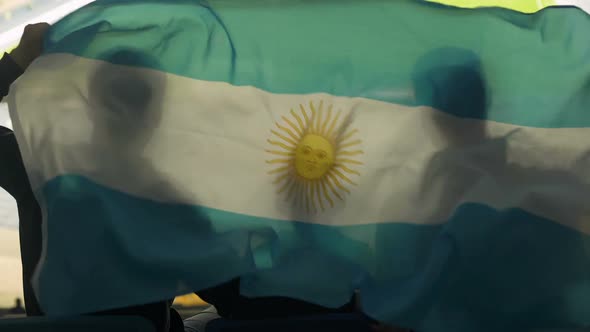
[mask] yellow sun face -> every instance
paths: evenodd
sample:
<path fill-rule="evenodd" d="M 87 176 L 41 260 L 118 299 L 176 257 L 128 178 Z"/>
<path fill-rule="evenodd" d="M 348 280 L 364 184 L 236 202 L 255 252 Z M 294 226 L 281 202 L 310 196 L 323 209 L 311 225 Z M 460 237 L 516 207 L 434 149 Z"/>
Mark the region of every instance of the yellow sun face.
<path fill-rule="evenodd" d="M 333 113 L 331 104 L 325 112 L 323 102 L 316 106 L 311 102 L 307 111 L 304 106 L 300 104 L 300 113 L 290 110 L 291 118 L 282 117 L 283 123 L 276 123 L 277 130 L 270 130 L 273 138 L 268 140 L 269 144 L 279 149 L 265 150 L 270 154 L 278 158 L 266 161 L 276 167 L 267 173 L 277 176 L 274 182 L 279 186 L 278 193 L 286 193 L 287 199 L 293 200 L 309 212 L 315 212 L 319 209 L 325 210 L 326 206 L 334 207 L 336 198 L 343 201 L 343 193 L 351 193 L 348 186 L 357 184 L 352 180 L 352 176 L 360 176 L 360 172 L 354 168 L 363 163 L 355 158 L 364 152 L 358 148 L 362 141 L 354 138 L 358 130 L 348 128 L 348 121 L 340 121 L 341 112 Z"/>
<path fill-rule="evenodd" d="M 295 169 L 298 175 L 308 180 L 316 180 L 321 178 L 334 166 L 334 149 L 332 145 L 328 140 L 321 136 L 312 134 L 308 134 L 302 138 L 295 151 Z"/>

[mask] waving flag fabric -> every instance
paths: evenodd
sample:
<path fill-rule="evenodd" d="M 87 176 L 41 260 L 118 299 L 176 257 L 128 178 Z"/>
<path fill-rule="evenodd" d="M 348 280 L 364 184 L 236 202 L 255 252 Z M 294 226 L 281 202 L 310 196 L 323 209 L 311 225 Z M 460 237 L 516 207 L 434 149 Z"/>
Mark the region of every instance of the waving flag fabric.
<path fill-rule="evenodd" d="M 590 195 L 590 16 L 577 8 L 552 8 L 530 15 L 499 9 L 461 9 L 414 1 L 294 1 L 98 0 L 56 23 L 48 39 L 46 52 L 13 87 L 9 100 L 11 115 L 29 175 L 44 212 L 44 254 L 35 279 L 39 300 L 48 314 L 74 314 L 158 300 L 209 287 L 239 276 L 245 296 L 287 296 L 333 307 L 346 303 L 355 289 L 360 291 L 364 311 L 376 319 L 425 331 L 477 331 L 582 326 L 590 323 L 590 210 L 587 200 Z"/>

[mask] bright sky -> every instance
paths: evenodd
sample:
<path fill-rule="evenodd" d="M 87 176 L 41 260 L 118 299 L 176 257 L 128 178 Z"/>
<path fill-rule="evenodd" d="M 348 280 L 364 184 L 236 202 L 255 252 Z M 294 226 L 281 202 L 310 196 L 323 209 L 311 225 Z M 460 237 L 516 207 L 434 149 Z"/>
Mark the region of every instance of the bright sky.
<path fill-rule="evenodd" d="M 22 297 L 21 283 L 20 256 L 18 240 L 18 217 L 15 203 L 9 195 L 0 189 L 0 307 L 13 305 L 15 296 Z M 590 0 L 431 0 L 447 4 L 466 7 L 485 6 L 501 6 L 525 12 L 534 12 L 546 6 L 555 5 L 575 5 L 590 12 Z M 0 34 L 0 51 L 8 49 L 16 45 L 24 27 L 27 23 L 44 22 L 54 22 L 62 16 L 94 0 L 71 0 L 38 15 L 29 21 L 18 24 Z M 10 121 L 5 104 L 0 104 L 0 125 L 10 127 Z"/>

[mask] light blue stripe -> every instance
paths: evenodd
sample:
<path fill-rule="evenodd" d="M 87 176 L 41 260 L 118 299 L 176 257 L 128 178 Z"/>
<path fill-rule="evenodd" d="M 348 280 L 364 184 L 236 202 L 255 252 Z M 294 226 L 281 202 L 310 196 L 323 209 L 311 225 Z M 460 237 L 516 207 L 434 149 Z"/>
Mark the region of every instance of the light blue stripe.
<path fill-rule="evenodd" d="M 510 331 L 512 326 L 528 332 L 531 327 L 578 326 L 590 323 L 590 237 L 518 209 L 498 211 L 481 204 L 463 204 L 445 224 L 435 226 L 417 225 L 397 221 L 387 224 L 335 227 L 267 219 L 193 206 L 159 203 L 127 195 L 96 184 L 81 176 L 63 175 L 47 183 L 43 190 L 46 206 L 49 243 L 46 260 L 39 278 L 40 302 L 52 314 L 71 314 L 74 309 L 83 312 L 104 309 L 101 305 L 121 306 L 157 300 L 222 282 L 238 275 L 243 275 L 243 292 L 247 295 L 284 295 L 334 306 L 347 302 L 353 289 L 359 287 L 368 313 L 377 318 L 427 331 Z"/>
<path fill-rule="evenodd" d="M 66 52 L 89 58 L 106 60 L 121 64 L 153 68 L 196 79 L 227 82 L 240 86 L 254 86 L 273 93 L 302 94 L 323 92 L 339 96 L 364 97 L 393 103 L 430 105 L 461 117 L 485 119 L 526 126 L 547 127 L 590 127 L 590 28 L 590 17 L 580 10 L 573 8 L 550 8 L 536 14 L 525 14 L 499 9 L 466 10 L 407 0 L 385 1 L 378 0 L 352 1 L 319 0 L 311 2 L 294 0 L 222 1 L 173 0 L 159 1 L 135 0 L 99 1 L 65 18 L 54 26 L 47 42 L 47 53 Z M 141 56 L 125 57 L 112 55 L 123 49 L 137 51 Z M 417 91 L 417 101 L 412 95 L 413 86 Z"/>

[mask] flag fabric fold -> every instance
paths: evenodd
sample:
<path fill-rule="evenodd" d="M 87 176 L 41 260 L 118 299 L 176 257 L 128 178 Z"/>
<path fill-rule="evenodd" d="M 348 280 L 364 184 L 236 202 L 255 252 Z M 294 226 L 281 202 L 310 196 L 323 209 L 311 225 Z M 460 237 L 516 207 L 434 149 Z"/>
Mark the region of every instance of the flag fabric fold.
<path fill-rule="evenodd" d="M 590 324 L 590 209 L 586 201 L 590 193 L 590 34 L 590 16 L 576 8 L 552 8 L 528 15 L 501 9 L 462 9 L 413 1 L 293 1 L 99 0 L 62 19 L 51 29 L 45 52 L 15 84 L 8 99 L 14 127 L 30 179 L 44 213 L 44 252 L 34 280 L 42 309 L 54 315 L 83 313 L 171 298 L 240 277 L 242 294 L 249 296 L 287 296 L 335 308 L 347 302 L 354 291 L 359 290 L 364 311 L 375 319 L 424 331 L 475 331 L 584 326 Z"/>

